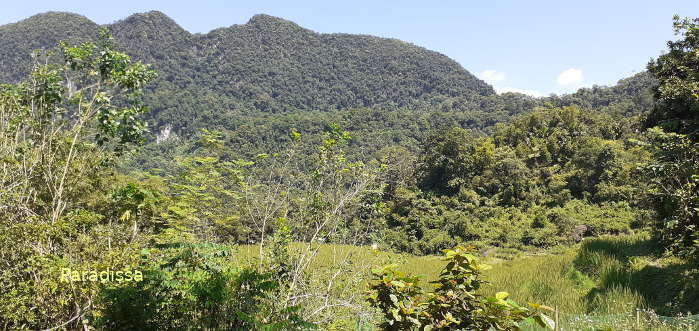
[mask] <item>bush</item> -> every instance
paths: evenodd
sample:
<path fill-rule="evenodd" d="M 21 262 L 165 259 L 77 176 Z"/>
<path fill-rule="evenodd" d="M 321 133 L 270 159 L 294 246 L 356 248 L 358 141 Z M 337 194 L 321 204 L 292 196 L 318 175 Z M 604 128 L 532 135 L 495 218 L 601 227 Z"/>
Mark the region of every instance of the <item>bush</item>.
<path fill-rule="evenodd" d="M 516 330 L 530 318 L 537 321 L 542 327 L 547 326 L 553 328 L 553 322 L 547 317 L 534 310 L 520 306 L 508 298 L 507 292 L 499 292 L 493 297 L 484 297 L 477 293 L 481 286 L 486 283 L 481 277 L 481 272 L 491 267 L 481 263 L 463 247 L 459 246 L 452 250 L 444 250 L 445 255 L 444 260 L 447 264 L 436 282 L 436 291 L 425 293 L 420 286 L 418 276 L 406 276 L 395 270 L 395 264 L 373 271 L 375 276 L 368 299 L 372 306 L 379 308 L 385 317 L 381 327 L 385 330 L 429 330 L 436 329 L 455 330 L 459 329 L 484 330 L 494 329 L 499 330 Z"/>
<path fill-rule="evenodd" d="M 104 289 L 102 298 L 104 306 L 96 322 L 97 326 L 110 329 L 157 330 L 187 329 L 290 330 L 309 328 L 313 326 L 303 321 L 296 313 L 298 306 L 279 310 L 275 305 L 274 296 L 280 285 L 274 274 L 262 272 L 251 268 L 240 268 L 231 264 L 231 253 L 229 247 L 210 244 L 172 244 L 157 250 L 146 250 L 142 251 L 144 274 L 143 281 Z"/>

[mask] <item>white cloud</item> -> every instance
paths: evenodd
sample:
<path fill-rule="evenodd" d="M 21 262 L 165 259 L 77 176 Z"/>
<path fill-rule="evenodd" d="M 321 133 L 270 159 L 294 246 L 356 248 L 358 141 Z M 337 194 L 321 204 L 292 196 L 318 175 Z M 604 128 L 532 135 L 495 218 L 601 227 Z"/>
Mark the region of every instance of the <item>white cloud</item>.
<path fill-rule="evenodd" d="M 567 85 L 580 84 L 584 81 L 583 72 L 579 69 L 572 68 L 565 70 L 558 75 L 557 81 L 559 85 Z"/>
<path fill-rule="evenodd" d="M 535 97 L 541 97 L 546 96 L 539 91 L 522 89 L 511 87 L 498 87 L 498 83 L 505 80 L 505 74 L 496 70 L 485 70 L 480 73 L 479 77 L 486 82 L 494 86 L 495 91 L 499 94 L 510 92 L 524 94 Z"/>
<path fill-rule="evenodd" d="M 507 87 L 503 88 L 497 88 L 495 89 L 498 94 L 506 93 L 509 92 L 525 94 L 530 96 L 537 97 L 544 97 L 545 95 L 539 91 L 522 89 L 510 87 Z"/>
<path fill-rule="evenodd" d="M 488 83 L 492 85 L 493 84 L 497 82 L 501 81 L 505 79 L 505 77 L 504 73 L 496 71 L 497 70 L 486 70 L 480 73 L 480 78 Z"/>

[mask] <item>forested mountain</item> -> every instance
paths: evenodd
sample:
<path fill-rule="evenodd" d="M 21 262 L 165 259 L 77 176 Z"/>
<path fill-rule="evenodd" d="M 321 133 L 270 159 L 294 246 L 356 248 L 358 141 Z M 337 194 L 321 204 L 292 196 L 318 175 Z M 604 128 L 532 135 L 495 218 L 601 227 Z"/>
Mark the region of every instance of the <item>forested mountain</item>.
<path fill-rule="evenodd" d="M 161 12 L 150 12 L 143 14 L 136 14 L 107 26 L 113 33 L 116 43 L 136 59 L 152 64 L 160 75 L 151 86 L 150 101 L 157 124 L 169 124 L 177 130 L 199 120 L 223 116 L 226 111 L 241 109 L 246 111 L 287 112 L 298 110 L 331 110 L 373 106 L 382 104 L 401 107 L 418 102 L 459 98 L 478 109 L 484 97 L 495 94 L 493 88 L 475 77 L 454 61 L 443 55 L 399 40 L 349 34 L 320 34 L 303 28 L 289 21 L 266 15 L 256 15 L 245 24 L 216 29 L 206 34 L 190 34 Z M 0 27 L 1 58 L 0 81 L 13 83 L 29 71 L 31 50 L 52 47 L 60 40 L 77 41 L 96 37 L 97 25 L 81 16 L 67 13 L 47 13 L 34 16 L 21 22 Z"/>
<path fill-rule="evenodd" d="M 436 130 L 458 127 L 472 130 L 478 134 L 491 134 L 496 124 L 544 106 L 576 106 L 624 117 L 631 117 L 651 109 L 654 79 L 644 72 L 620 81 L 616 86 L 584 88 L 570 95 L 537 98 L 515 93 L 495 94 L 493 88 L 444 55 L 399 40 L 360 35 L 316 33 L 287 20 L 266 15 L 255 15 L 245 24 L 216 29 L 206 34 L 191 34 L 161 12 L 153 11 L 134 15 L 106 26 L 113 36 L 115 46 L 138 60 L 152 65 L 158 75 L 146 88 L 143 102 L 151 109 L 146 115 L 149 132 L 145 136 L 149 143 L 123 163 L 130 169 L 170 169 L 173 160 L 196 149 L 196 135 L 202 129 L 221 131 L 230 159 L 252 157 L 258 154 L 278 151 L 289 139 L 290 130 L 301 132 L 308 141 L 318 143 L 331 124 L 337 124 L 352 135 L 346 152 L 365 161 L 377 157 L 386 146 L 401 146 L 415 154 Z M 17 82 L 29 72 L 32 62 L 30 53 L 36 49 L 50 50 L 60 41 L 72 44 L 88 40 L 97 40 L 99 25 L 78 14 L 50 12 L 34 16 L 17 23 L 0 26 L 0 82 Z M 312 150 L 301 152 L 308 155 Z"/>
<path fill-rule="evenodd" d="M 673 26 L 682 39 L 668 44 L 670 52 L 649 63 L 647 70 L 610 87 L 592 86 L 568 95 L 537 98 L 515 93 L 500 94 L 445 56 L 395 40 L 363 36 L 318 34 L 281 19 L 258 14 L 245 24 L 192 35 L 160 12 L 133 15 L 104 29 L 79 15 L 47 13 L 1 28 L 0 106 L 0 330 L 28 329 L 161 330 L 188 329 L 237 330 L 476 329 L 520 330 L 534 322 L 552 329 L 605 329 L 589 317 L 606 317 L 616 330 L 670 330 L 696 326 L 699 275 L 699 19 L 675 18 Z M 427 292 L 412 271 L 432 273 L 433 291 Z M 412 257 L 417 269 L 407 269 L 406 256 L 441 253 L 444 259 Z M 633 317 L 633 327 L 619 327 L 616 317 Z M 663 315 L 688 314 L 670 325 Z M 495 263 L 489 274 L 477 255 Z M 531 253 L 538 256 L 517 261 L 502 261 Z M 39 48 L 30 74 L 31 50 Z M 494 279 L 492 288 L 483 277 Z"/>
<path fill-rule="evenodd" d="M 609 87 L 594 86 L 591 88 L 582 88 L 572 94 L 561 96 L 553 96 L 548 98 L 552 103 L 558 106 L 564 106 L 577 105 L 589 109 L 598 109 L 610 114 L 619 115 L 626 117 L 638 115 L 650 110 L 653 106 L 653 89 L 657 84 L 656 80 L 649 73 L 644 71 L 631 77 L 619 80 L 616 85 Z"/>
<path fill-rule="evenodd" d="M 76 14 L 56 12 L 51 12 L 37 15 L 16 23 L 0 26 L 0 82 L 5 83 L 18 81 L 24 78 L 31 68 L 31 55 L 33 51 L 41 49 L 53 49 L 59 41 L 65 41 L 71 43 L 75 43 L 96 38 L 99 26 L 85 17 Z"/>
<path fill-rule="evenodd" d="M 136 59 L 153 65 L 159 76 L 149 85 L 145 103 L 150 106 L 149 121 L 153 141 L 156 133 L 172 132 L 188 138 L 202 128 L 219 129 L 232 135 L 231 140 L 262 146 L 274 144 L 274 140 L 262 139 L 265 135 L 280 136 L 292 128 L 313 133 L 326 129 L 329 123 L 338 122 L 352 132 L 371 133 L 377 129 L 387 130 L 381 136 L 371 138 L 380 145 L 399 144 L 414 148 L 428 130 L 440 127 L 458 126 L 480 131 L 519 113 L 530 111 L 548 101 L 560 106 L 575 104 L 593 107 L 619 105 L 628 116 L 648 108 L 648 101 L 638 96 L 650 96 L 649 79 L 645 73 L 621 82 L 618 87 L 584 89 L 570 96 L 539 99 L 512 93 L 495 95 L 493 88 L 444 55 L 398 40 L 361 35 L 316 33 L 289 21 L 266 15 L 256 15 L 245 24 L 216 29 L 206 34 L 191 34 L 161 12 L 154 11 L 135 15 L 106 26 L 114 36 L 116 45 Z M 50 12 L 0 27 L 0 82 L 15 82 L 28 73 L 31 66 L 30 52 L 37 49 L 49 49 L 62 40 L 72 43 L 96 38 L 99 25 L 77 14 Z"/>

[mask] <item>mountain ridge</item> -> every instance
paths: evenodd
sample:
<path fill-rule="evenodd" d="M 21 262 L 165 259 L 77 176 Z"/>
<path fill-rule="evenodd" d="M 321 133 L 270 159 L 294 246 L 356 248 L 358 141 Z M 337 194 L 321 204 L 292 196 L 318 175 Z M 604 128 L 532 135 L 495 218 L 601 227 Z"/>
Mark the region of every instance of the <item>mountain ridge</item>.
<path fill-rule="evenodd" d="M 162 74 L 151 87 L 151 91 L 167 91 L 176 95 L 183 93 L 182 89 L 193 95 L 211 93 L 222 99 L 227 106 L 265 112 L 284 112 L 300 110 L 337 110 L 386 104 L 403 107 L 416 102 L 429 104 L 451 98 L 462 98 L 474 108 L 483 102 L 479 99 L 496 94 L 492 87 L 472 74 L 446 55 L 396 39 L 338 33 L 326 34 L 306 29 L 291 21 L 265 14 L 254 15 L 245 23 L 215 29 L 205 34 L 192 34 L 160 11 L 134 14 L 110 24 L 99 25 L 78 14 L 54 12 L 35 15 L 28 19 L 0 27 L 0 45 L 13 45 L 0 55 L 0 59 L 13 59 L 11 66 L 0 65 L 0 82 L 16 82 L 29 71 L 29 53 L 36 48 L 48 48 L 60 40 L 82 41 L 94 39 L 99 26 L 111 29 L 118 46 L 138 60 L 152 64 Z M 161 102 L 154 105 L 156 114 L 163 110 Z"/>
<path fill-rule="evenodd" d="M 228 134 L 233 146 L 244 146 L 249 152 L 277 146 L 291 128 L 318 135 L 331 123 L 339 123 L 359 136 L 357 149 L 366 148 L 368 153 L 393 143 L 415 148 L 433 129 L 456 126 L 488 133 L 495 124 L 548 103 L 558 106 L 576 104 L 586 108 L 605 107 L 612 112 L 632 116 L 650 107 L 649 78 L 643 75 L 619 83 L 624 87 L 595 87 L 564 96 L 537 98 L 514 93 L 496 94 L 492 86 L 479 79 L 454 60 L 443 54 L 397 39 L 342 33 L 318 33 L 285 19 L 264 14 L 253 15 L 246 23 L 214 29 L 205 34 L 190 33 L 161 11 L 134 14 L 109 24 L 99 25 L 80 15 L 62 12 L 38 14 L 16 23 L 0 26 L 0 82 L 18 82 L 29 71 L 31 60 L 30 53 L 35 49 L 48 49 L 62 39 L 74 43 L 96 39 L 100 26 L 110 29 L 119 48 L 138 60 L 152 64 L 159 76 L 149 85 L 144 102 L 152 108 L 147 119 L 152 133 L 149 139 L 155 142 L 155 135 L 165 130 L 181 137 L 191 137 L 202 128 L 216 129 Z"/>

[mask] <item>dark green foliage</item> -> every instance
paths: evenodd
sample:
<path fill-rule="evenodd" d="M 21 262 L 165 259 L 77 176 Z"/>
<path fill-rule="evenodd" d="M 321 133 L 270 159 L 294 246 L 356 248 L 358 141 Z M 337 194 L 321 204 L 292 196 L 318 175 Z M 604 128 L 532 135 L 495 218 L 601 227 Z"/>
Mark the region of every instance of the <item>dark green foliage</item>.
<path fill-rule="evenodd" d="M 657 232 L 668 248 L 674 252 L 693 257 L 699 257 L 699 19 L 681 18 L 675 15 L 674 24 L 676 34 L 681 35 L 683 39 L 668 42 L 668 53 L 649 63 L 648 69 L 660 82 L 654 93 L 659 103 L 648 115 L 645 122 L 646 126 L 659 126 L 649 131 L 654 141 L 651 146 L 655 159 L 645 167 L 647 174 L 652 180 L 651 194 L 656 198 L 656 208 L 658 212 Z"/>
<path fill-rule="evenodd" d="M 624 232 L 643 225 L 648 200 L 644 191 L 645 183 L 635 164 L 649 160 L 649 154 L 633 137 L 641 138 L 634 132 L 633 124 L 625 119 L 594 111 L 583 112 L 579 107 L 573 107 L 542 109 L 516 117 L 509 124 L 498 124 L 492 137 L 479 137 L 467 130 L 456 128 L 445 131 L 428 139 L 420 156 L 416 185 L 409 186 L 386 193 L 387 207 L 385 241 L 395 249 L 417 253 L 433 253 L 462 242 L 473 242 L 483 245 L 545 247 L 580 239 L 572 234 L 576 226 L 584 226 L 583 236 Z"/>
<path fill-rule="evenodd" d="M 558 107 L 576 105 L 586 109 L 596 109 L 611 115 L 619 115 L 628 117 L 641 115 L 652 109 L 655 102 L 653 94 L 653 88 L 657 85 L 657 81 L 649 72 L 641 72 L 631 77 L 619 80 L 616 85 L 610 87 L 594 86 L 590 88 L 582 88 L 572 94 L 560 96 L 553 96 L 546 99 L 552 104 Z"/>
<path fill-rule="evenodd" d="M 695 142 L 699 140 L 699 53 L 699 19 L 681 18 L 675 15 L 674 22 L 675 34 L 683 36 L 680 40 L 668 42 L 668 52 L 649 63 L 648 69 L 659 82 L 658 86 L 655 90 L 655 96 L 658 101 L 657 106 L 647 115 L 646 122 L 647 127 L 659 126 L 667 131 L 690 135 Z"/>
<path fill-rule="evenodd" d="M 187 118 L 205 119 L 209 115 L 217 116 L 234 109 L 253 109 L 265 112 L 287 112 L 297 110 L 329 110 L 362 107 L 384 104 L 401 108 L 419 100 L 429 101 L 435 98 L 461 98 L 472 105 L 471 109 L 477 109 L 481 99 L 494 93 L 492 88 L 472 75 L 446 56 L 398 40 L 341 34 L 318 34 L 285 20 L 265 15 L 256 15 L 246 24 L 217 29 L 205 34 L 190 34 L 162 13 L 150 12 L 137 14 L 108 26 L 123 49 L 136 58 L 153 64 L 162 76 L 151 86 L 154 93 L 149 96 L 158 124 L 170 123 L 177 131 L 192 124 Z M 86 20 L 76 15 L 50 12 L 16 24 L 2 27 L 6 36 L 0 40 L 3 46 L 18 46 L 7 57 L 19 64 L 25 63 L 27 54 L 35 48 L 48 47 L 78 30 L 89 36 L 95 28 L 79 28 L 66 24 L 54 25 L 57 16 L 70 23 Z M 9 44 L 38 33 L 32 27 L 54 27 L 51 34 L 37 39 L 36 44 Z M 22 64 L 7 68 L 0 81 L 14 81 L 29 69 Z M 179 100 L 174 109 L 167 107 L 173 99 Z M 215 102 L 215 107 L 206 107 L 206 100 Z"/>
<path fill-rule="evenodd" d="M 274 151 L 292 127 L 317 142 L 330 123 L 337 123 L 357 137 L 347 151 L 366 160 L 375 152 L 388 145 L 401 145 L 416 153 L 430 130 L 457 127 L 487 132 L 495 124 L 549 102 L 559 106 L 577 104 L 584 108 L 604 108 L 611 113 L 634 115 L 648 108 L 649 85 L 653 82 L 644 74 L 624 80 L 613 88 L 597 87 L 568 96 L 539 99 L 513 93 L 495 95 L 492 88 L 443 55 L 398 40 L 342 34 L 318 34 L 285 20 L 265 15 L 254 16 L 248 23 L 214 30 L 206 34 L 190 34 L 161 12 L 151 12 L 132 16 L 107 26 L 122 49 L 135 58 L 153 64 L 159 75 L 150 86 L 144 101 L 152 108 L 148 115 L 151 144 L 127 166 L 131 169 L 169 168 L 174 157 L 187 152 L 182 150 L 201 127 L 223 131 L 229 147 L 244 158 Z M 0 44 L 7 53 L 0 58 L 0 81 L 14 82 L 29 70 L 29 53 L 35 49 L 52 47 L 59 39 L 90 38 L 97 26 L 80 16 L 62 13 L 47 13 L 0 28 Z M 42 32 L 49 26 L 53 27 L 49 33 Z"/>
<path fill-rule="evenodd" d="M 656 208 L 658 215 L 656 227 L 657 232 L 667 248 L 676 253 L 692 257 L 699 257 L 699 143 L 693 143 L 687 136 L 674 133 L 666 133 L 657 128 L 650 131 L 654 138 L 652 146 L 654 153 L 654 160 L 644 167 L 647 176 L 651 178 L 652 186 L 650 192 L 655 198 Z"/>
<path fill-rule="evenodd" d="M 492 163 L 495 150 L 495 146 L 486 138 L 480 140 L 474 139 L 469 131 L 461 129 L 454 128 L 427 141 L 424 147 L 424 153 L 422 163 L 425 168 L 424 170 L 422 187 L 440 193 L 454 195 L 462 185 L 466 185 L 468 180 L 481 173 Z"/>
<path fill-rule="evenodd" d="M 61 41 L 72 44 L 76 44 L 88 41 L 95 41 L 98 36 L 99 26 L 85 17 L 75 14 L 56 12 L 51 12 L 33 16 L 17 23 L 0 26 L 0 40 L 2 40 L 2 47 L 0 47 L 0 83 L 15 83 L 23 80 L 32 68 L 31 53 L 36 50 L 47 50 L 52 49 Z"/>
<path fill-rule="evenodd" d="M 144 273 L 144 280 L 140 282 L 127 282 L 120 286 L 108 287 L 103 291 L 103 308 L 95 325 L 100 327 L 117 330 L 178 330 L 201 329 L 226 330 L 293 330 L 312 328 L 311 324 L 304 322 L 296 313 L 299 307 L 291 307 L 281 310 L 269 305 L 280 285 L 274 274 L 261 272 L 251 268 L 240 268 L 230 260 L 235 259 L 228 247 L 209 244 L 178 243 L 141 251 L 142 262 L 139 267 Z"/>

